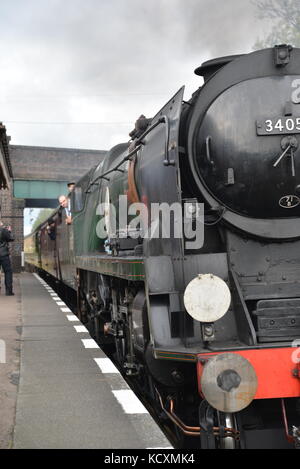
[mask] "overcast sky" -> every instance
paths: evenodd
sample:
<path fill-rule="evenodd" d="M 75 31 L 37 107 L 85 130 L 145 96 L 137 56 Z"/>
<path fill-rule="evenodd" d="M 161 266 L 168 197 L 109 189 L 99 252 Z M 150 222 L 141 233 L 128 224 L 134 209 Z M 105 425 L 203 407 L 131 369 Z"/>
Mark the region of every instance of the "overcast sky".
<path fill-rule="evenodd" d="M 249 0 L 125 0 L 0 0 L 1 9 L 0 22 L 0 119 L 6 126 L 12 144 L 99 149 L 107 149 L 121 141 L 126 141 L 136 119 L 142 112 L 150 118 L 182 85 L 186 85 L 186 100 L 201 83 L 200 77 L 196 77 L 193 72 L 203 61 L 218 56 L 251 51 L 256 39 L 266 34 L 266 24 L 255 17 L 255 9 Z"/>

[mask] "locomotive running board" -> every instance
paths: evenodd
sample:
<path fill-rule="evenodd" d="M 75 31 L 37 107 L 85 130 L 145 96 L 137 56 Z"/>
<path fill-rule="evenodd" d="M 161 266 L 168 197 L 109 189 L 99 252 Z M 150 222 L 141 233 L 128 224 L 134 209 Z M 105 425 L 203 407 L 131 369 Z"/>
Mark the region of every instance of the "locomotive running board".
<path fill-rule="evenodd" d="M 77 268 L 120 278 L 130 280 L 145 280 L 144 262 L 142 257 L 133 256 L 123 257 L 113 257 L 110 255 L 87 255 L 85 256 L 77 256 L 75 260 L 76 266 Z"/>

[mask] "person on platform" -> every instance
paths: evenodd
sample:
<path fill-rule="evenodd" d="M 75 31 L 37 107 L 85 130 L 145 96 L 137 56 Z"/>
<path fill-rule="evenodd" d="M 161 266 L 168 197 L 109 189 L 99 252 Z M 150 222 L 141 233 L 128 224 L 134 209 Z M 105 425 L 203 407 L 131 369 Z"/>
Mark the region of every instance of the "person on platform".
<path fill-rule="evenodd" d="M 2 266 L 4 272 L 5 280 L 6 296 L 14 296 L 13 289 L 13 276 L 8 243 L 9 243 L 15 240 L 11 232 L 11 226 L 5 227 L 4 228 L 4 224 L 0 221 L 0 267 Z"/>

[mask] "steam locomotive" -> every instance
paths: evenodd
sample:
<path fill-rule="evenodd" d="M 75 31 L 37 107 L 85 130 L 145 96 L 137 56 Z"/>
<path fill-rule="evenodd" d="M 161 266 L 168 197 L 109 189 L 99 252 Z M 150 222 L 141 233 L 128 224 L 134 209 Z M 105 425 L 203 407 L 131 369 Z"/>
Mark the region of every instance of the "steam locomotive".
<path fill-rule="evenodd" d="M 142 383 L 164 415 L 172 421 L 178 434 L 194 436 L 200 448 L 292 448 L 300 446 L 300 156 L 298 147 L 300 135 L 300 50 L 285 44 L 247 54 L 224 57 L 208 61 L 194 71 L 204 78 L 204 83 L 186 102 L 181 88 L 152 119 L 139 117 L 129 143 L 113 147 L 101 163 L 80 179 L 70 195 L 72 224 L 65 224 L 65 213 L 57 209 L 50 219 L 56 235 L 49 237 L 49 219 L 25 240 L 26 262 L 56 278 L 76 292 L 79 317 L 90 329 L 100 343 L 112 343 L 120 366 Z M 170 229 L 166 236 L 164 212 L 169 208 Z"/>

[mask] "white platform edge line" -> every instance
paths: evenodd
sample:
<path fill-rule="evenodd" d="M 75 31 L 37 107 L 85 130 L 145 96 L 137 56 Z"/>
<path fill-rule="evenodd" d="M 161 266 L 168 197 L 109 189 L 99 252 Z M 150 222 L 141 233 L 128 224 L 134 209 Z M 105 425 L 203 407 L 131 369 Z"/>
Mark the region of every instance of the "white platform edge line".
<path fill-rule="evenodd" d="M 79 323 L 79 320 L 77 316 L 73 315 L 68 315 L 66 316 L 69 321 L 73 322 L 78 321 Z"/>
<path fill-rule="evenodd" d="M 60 308 L 63 313 L 72 313 L 72 310 L 70 308 L 66 307 L 62 307 Z"/>
<path fill-rule="evenodd" d="M 148 411 L 137 397 L 132 390 L 128 390 L 127 389 L 123 390 L 112 390 L 113 393 L 115 397 L 123 409 L 126 414 L 149 414 L 149 412 Z"/>
<path fill-rule="evenodd" d="M 100 348 L 97 343 L 96 343 L 94 339 L 81 339 L 82 342 L 85 348 L 90 349 L 98 349 Z"/>
<path fill-rule="evenodd" d="M 73 326 L 76 332 L 79 333 L 88 333 L 88 331 L 85 326 L 81 325 L 77 325 Z"/>
<path fill-rule="evenodd" d="M 145 448 L 148 450 L 161 449 L 165 450 L 170 449 L 174 449 L 174 447 L 172 446 L 168 446 L 164 447 L 163 446 L 159 447 L 151 447 Z"/>
<path fill-rule="evenodd" d="M 94 360 L 100 369 L 103 374 L 119 374 L 120 376 L 120 372 L 119 371 L 109 358 L 94 358 Z"/>

